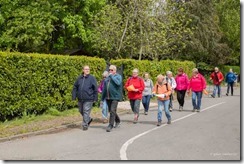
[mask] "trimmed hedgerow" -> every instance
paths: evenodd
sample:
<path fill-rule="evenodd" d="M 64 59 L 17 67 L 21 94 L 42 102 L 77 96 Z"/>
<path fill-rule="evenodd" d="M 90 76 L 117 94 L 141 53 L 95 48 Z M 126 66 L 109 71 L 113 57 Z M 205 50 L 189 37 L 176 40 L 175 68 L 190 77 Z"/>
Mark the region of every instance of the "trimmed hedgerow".
<path fill-rule="evenodd" d="M 81 56 L 71 56 L 36 54 L 13 53 L 7 52 L 0 52 L 0 98 L 1 96 L 0 105 L 0 120 L 2 121 L 26 114 L 40 114 L 51 108 L 55 108 L 61 111 L 77 106 L 76 102 L 71 100 L 71 94 L 74 82 L 81 73 L 82 71 L 82 66 L 89 65 L 92 73 L 98 80 L 100 78 L 103 71 L 106 67 L 106 64 L 104 59 Z"/>

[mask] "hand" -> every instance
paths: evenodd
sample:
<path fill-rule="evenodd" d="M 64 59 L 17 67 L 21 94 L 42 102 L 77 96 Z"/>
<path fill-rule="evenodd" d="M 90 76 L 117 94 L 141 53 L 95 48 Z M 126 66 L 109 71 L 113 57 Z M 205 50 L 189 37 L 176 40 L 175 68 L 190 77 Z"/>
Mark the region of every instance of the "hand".
<path fill-rule="evenodd" d="M 134 89 L 134 92 L 138 92 L 140 90 L 138 89 Z"/>

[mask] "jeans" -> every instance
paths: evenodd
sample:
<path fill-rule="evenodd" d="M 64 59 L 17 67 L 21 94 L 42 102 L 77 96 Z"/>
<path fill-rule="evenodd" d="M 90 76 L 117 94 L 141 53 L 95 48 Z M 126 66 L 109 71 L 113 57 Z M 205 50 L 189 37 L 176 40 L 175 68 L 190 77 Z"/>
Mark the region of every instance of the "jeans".
<path fill-rule="evenodd" d="M 196 109 L 200 110 L 201 104 L 202 95 L 202 91 L 198 92 L 196 92 L 192 91 L 192 104 L 194 109 Z"/>
<path fill-rule="evenodd" d="M 84 127 L 88 127 L 88 123 L 91 119 L 90 114 L 93 104 L 93 102 L 83 101 L 79 101 L 78 103 L 79 111 L 83 117 L 83 119 L 82 126 Z"/>
<path fill-rule="evenodd" d="M 105 100 L 107 101 L 108 109 L 110 113 L 109 126 L 113 127 L 114 126 L 114 122 L 119 123 L 120 123 L 120 119 L 117 113 L 118 100 Z"/>
<path fill-rule="evenodd" d="M 105 99 L 103 102 L 102 100 L 102 105 L 100 106 L 102 110 L 102 117 L 105 119 L 109 118 L 108 117 L 108 109 L 107 102 Z"/>
<path fill-rule="evenodd" d="M 179 105 L 183 107 L 184 106 L 184 102 L 186 90 L 177 90 L 177 99 L 179 103 Z"/>
<path fill-rule="evenodd" d="M 145 112 L 148 112 L 149 108 L 150 101 L 151 97 L 151 95 L 146 95 L 142 97 L 142 103 L 144 107 Z"/>
<path fill-rule="evenodd" d="M 134 113 L 135 115 L 136 113 L 139 117 L 140 102 L 142 100 L 136 99 L 138 100 L 130 100 L 130 104 L 131 108 Z"/>
<path fill-rule="evenodd" d="M 161 122 L 162 120 L 162 108 L 164 107 L 165 114 L 168 120 L 171 120 L 171 116 L 168 108 L 169 106 L 169 104 L 170 100 L 158 100 L 158 122 Z"/>
<path fill-rule="evenodd" d="M 228 95 L 229 93 L 229 88 L 231 88 L 231 95 L 233 95 L 233 88 L 234 82 L 230 82 L 232 83 L 228 83 L 227 92 Z"/>
<path fill-rule="evenodd" d="M 213 96 L 214 98 L 216 94 L 216 90 L 218 90 L 218 97 L 220 97 L 221 91 L 221 86 L 219 85 L 214 85 Z"/>

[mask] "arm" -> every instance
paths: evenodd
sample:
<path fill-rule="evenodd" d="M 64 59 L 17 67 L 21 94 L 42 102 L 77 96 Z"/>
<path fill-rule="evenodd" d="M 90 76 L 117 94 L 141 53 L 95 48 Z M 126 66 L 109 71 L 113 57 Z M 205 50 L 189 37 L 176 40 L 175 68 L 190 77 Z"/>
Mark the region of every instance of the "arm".
<path fill-rule="evenodd" d="M 128 78 L 124 86 L 124 87 L 127 91 L 127 88 L 129 85 L 130 78 Z"/>
<path fill-rule="evenodd" d="M 224 79 L 224 77 L 222 73 L 220 71 L 219 74 L 220 72 L 220 77 L 219 82 L 222 82 Z"/>
<path fill-rule="evenodd" d="M 140 93 L 143 92 L 143 91 L 145 87 L 144 81 L 142 79 L 138 81 L 140 81 L 140 87 L 136 89 L 138 89 L 138 93 L 139 91 Z"/>
<path fill-rule="evenodd" d="M 98 99 L 98 95 L 97 82 L 95 77 L 93 77 L 92 82 L 92 84 L 94 92 L 94 101 L 97 101 Z"/>
<path fill-rule="evenodd" d="M 172 90 L 176 88 L 177 86 L 176 81 L 172 76 Z"/>
<path fill-rule="evenodd" d="M 107 87 L 106 79 L 104 82 L 104 87 L 103 87 L 101 100 L 104 101 L 106 97 L 107 92 L 106 85 Z"/>
<path fill-rule="evenodd" d="M 119 75 L 115 76 L 111 75 L 109 77 L 111 78 L 111 82 L 112 81 L 116 84 L 114 85 L 120 86 L 122 82 L 122 77 Z"/>
<path fill-rule="evenodd" d="M 171 88 L 170 84 L 166 84 L 168 85 L 168 89 L 166 93 L 165 94 L 164 92 L 165 96 L 169 96 L 172 92 L 172 86 Z"/>
<path fill-rule="evenodd" d="M 203 89 L 206 89 L 206 81 L 204 77 L 205 76 L 201 76 L 202 80 L 202 83 Z"/>

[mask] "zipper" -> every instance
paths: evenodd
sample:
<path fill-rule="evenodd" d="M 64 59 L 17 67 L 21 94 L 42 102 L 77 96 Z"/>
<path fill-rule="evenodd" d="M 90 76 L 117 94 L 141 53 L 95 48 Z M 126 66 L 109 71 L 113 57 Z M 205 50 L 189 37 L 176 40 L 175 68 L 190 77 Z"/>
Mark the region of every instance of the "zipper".
<path fill-rule="evenodd" d="M 83 87 L 85 79 L 85 77 L 83 77 L 83 79 L 81 87 L 81 98 L 83 98 L 83 93 L 82 90 L 83 92 Z"/>

